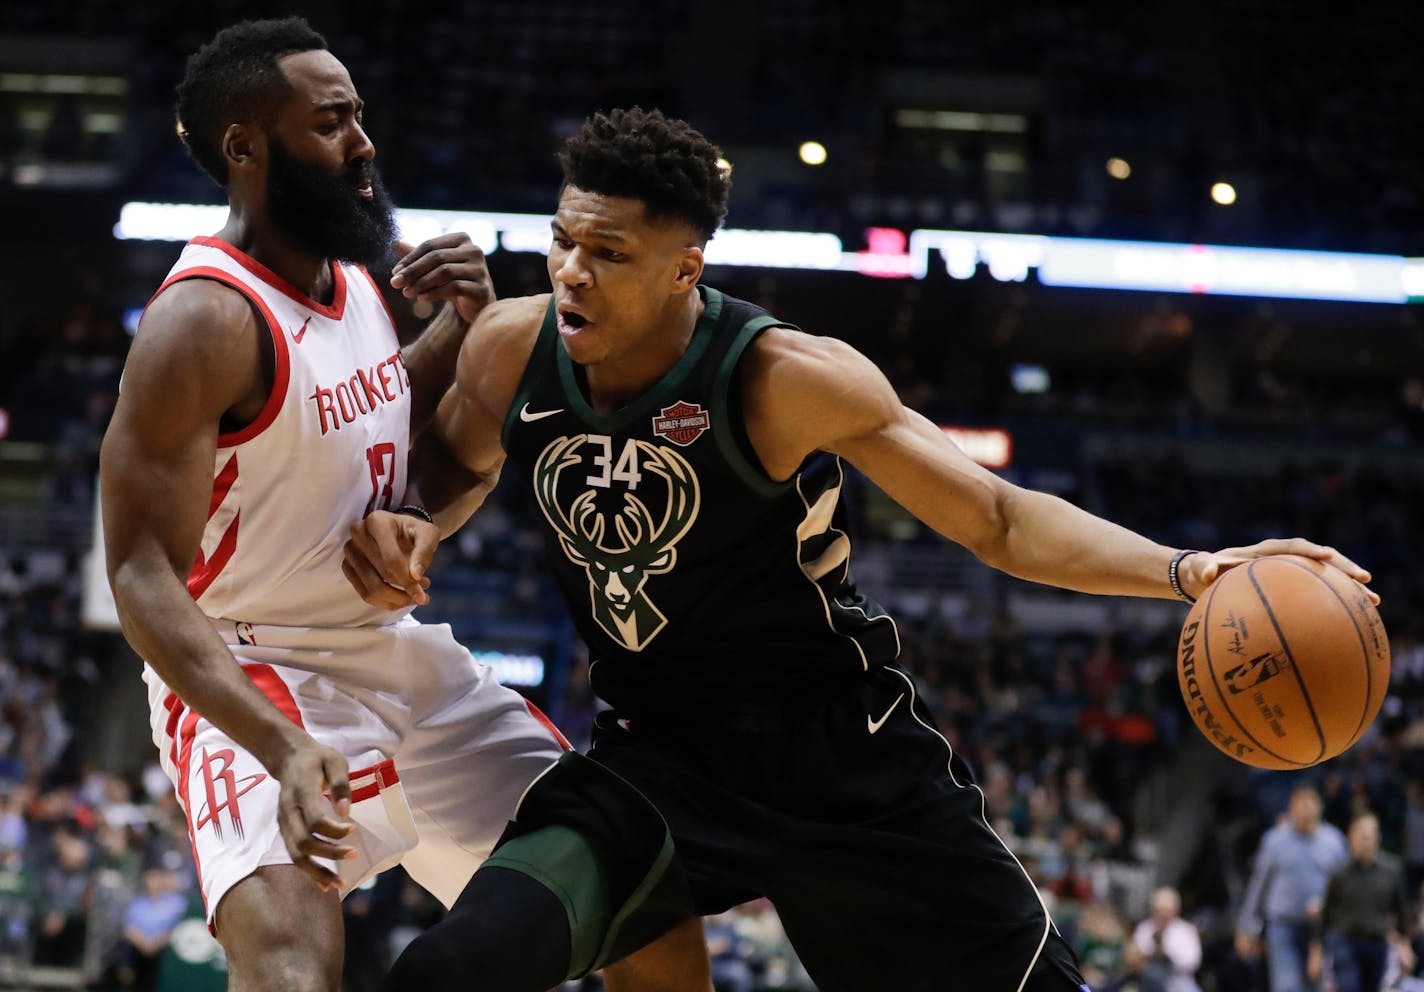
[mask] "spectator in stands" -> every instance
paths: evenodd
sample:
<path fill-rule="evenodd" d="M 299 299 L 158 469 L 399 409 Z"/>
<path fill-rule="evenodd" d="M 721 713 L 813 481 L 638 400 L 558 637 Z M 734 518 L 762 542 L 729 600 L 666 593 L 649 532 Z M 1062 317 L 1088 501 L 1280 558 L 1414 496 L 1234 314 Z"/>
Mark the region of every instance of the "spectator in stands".
<path fill-rule="evenodd" d="M 1092 985 L 1104 984 L 1111 975 L 1119 973 L 1124 968 L 1124 948 L 1127 943 L 1124 923 L 1111 905 L 1101 901 L 1088 903 L 1083 908 L 1077 922 L 1077 935 L 1073 946 L 1078 956 L 1083 976 Z"/>
<path fill-rule="evenodd" d="M 168 944 L 173 930 L 183 917 L 189 899 L 179 891 L 179 880 L 173 872 L 155 868 L 143 872 L 143 889 L 132 897 L 124 911 L 122 937 L 115 954 L 113 975 L 120 988 L 145 992 L 154 990 L 160 956 Z"/>
<path fill-rule="evenodd" d="M 87 914 L 92 898 L 89 843 L 66 827 L 56 829 L 52 839 L 53 863 L 41 874 L 37 903 L 38 926 L 34 949 L 34 964 L 61 967 L 79 967 L 82 960 L 87 927 Z"/>
<path fill-rule="evenodd" d="M 1424 786 L 1419 781 L 1410 779 L 1405 785 L 1406 806 L 1403 819 L 1403 842 L 1404 864 L 1408 891 L 1415 892 L 1424 880 Z"/>
<path fill-rule="evenodd" d="M 714 985 L 718 992 L 750 992 L 755 986 L 749 948 L 741 946 L 743 942 L 737 933 L 734 915 L 731 911 L 706 919 L 705 932 Z"/>
<path fill-rule="evenodd" d="M 1169 968 L 1163 961 L 1154 961 L 1133 942 L 1129 942 L 1124 948 L 1122 967 L 1119 975 L 1102 987 L 1105 992 L 1170 992 L 1168 983 L 1170 976 Z"/>
<path fill-rule="evenodd" d="M 1244 957 L 1253 957 L 1263 934 L 1271 992 L 1303 992 L 1317 989 L 1319 984 L 1306 976 L 1306 969 L 1312 925 L 1319 916 L 1329 874 L 1348 857 L 1345 839 L 1337 828 L 1321 821 L 1322 803 L 1315 787 L 1305 784 L 1296 786 L 1290 796 L 1286 818 L 1265 833 L 1256 857 L 1243 906 L 1238 917 L 1237 948 Z"/>
<path fill-rule="evenodd" d="M 1311 945 L 1307 972 L 1314 981 L 1323 973 L 1323 959 L 1328 956 L 1335 981 L 1336 992 L 1381 992 L 1391 946 L 1405 943 L 1401 933 L 1409 927 L 1408 903 L 1401 866 L 1394 858 L 1380 852 L 1379 822 L 1372 813 L 1364 813 L 1352 820 L 1348 836 L 1350 858 L 1334 870 L 1329 879 L 1320 914 L 1320 928 Z"/>
<path fill-rule="evenodd" d="M 1181 898 L 1177 890 L 1171 887 L 1162 887 L 1153 892 L 1150 916 L 1139 923 L 1133 932 L 1132 943 L 1148 960 L 1165 966 L 1167 992 L 1200 992 L 1195 977 L 1202 961 L 1202 948 L 1200 935 L 1196 926 L 1180 916 Z"/>
<path fill-rule="evenodd" d="M 29 866 L 25 863 L 22 848 L 10 847 L 0 853 L 0 960 L 27 961 L 30 956 L 33 933 L 33 879 Z"/>

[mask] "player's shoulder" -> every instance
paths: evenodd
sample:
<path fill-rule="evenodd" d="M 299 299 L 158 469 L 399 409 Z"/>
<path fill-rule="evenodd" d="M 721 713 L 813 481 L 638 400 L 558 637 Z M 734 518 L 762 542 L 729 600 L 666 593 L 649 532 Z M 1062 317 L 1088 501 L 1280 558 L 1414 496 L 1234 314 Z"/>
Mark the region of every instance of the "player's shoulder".
<path fill-rule="evenodd" d="M 467 335 L 460 353 L 458 379 L 464 387 L 501 396 L 508 391 L 512 397 L 513 389 L 504 387 L 517 383 L 534 350 L 551 294 L 537 296 L 511 298 L 494 301 L 484 308 Z"/>
<path fill-rule="evenodd" d="M 848 344 L 836 338 L 810 333 L 797 328 L 783 325 L 776 325 L 763 330 L 748 347 L 745 360 L 747 369 L 755 374 L 785 377 L 840 375 L 845 369 L 867 361 L 858 351 Z"/>
<path fill-rule="evenodd" d="M 547 312 L 550 294 L 541 294 L 536 296 L 520 297 L 495 300 L 485 307 L 477 319 L 474 330 L 483 337 L 492 338 L 511 336 L 516 338 L 538 333 Z"/>
<path fill-rule="evenodd" d="M 862 387 L 873 387 L 883 381 L 872 362 L 852 346 L 837 338 L 814 334 L 793 327 L 773 326 L 762 332 L 750 345 L 742 362 L 745 392 L 752 405 L 777 411 L 788 402 L 803 410 L 827 408 L 832 412 L 855 396 L 861 396 Z"/>
<path fill-rule="evenodd" d="M 141 326 L 166 326 L 175 322 L 190 324 L 194 321 L 202 321 L 202 326 L 219 331 L 239 325 L 256 323 L 251 305 L 243 293 L 234 287 L 213 279 L 193 277 L 179 280 L 162 288 L 150 301 L 144 311 Z"/>
<path fill-rule="evenodd" d="M 235 358 L 252 355 L 259 328 L 256 314 L 250 302 L 239 290 L 215 280 L 196 277 L 178 281 L 161 289 L 145 308 L 136 334 L 134 348 L 139 353 L 164 353 L 184 356 L 194 365 L 210 365 L 216 369 L 228 369 Z"/>

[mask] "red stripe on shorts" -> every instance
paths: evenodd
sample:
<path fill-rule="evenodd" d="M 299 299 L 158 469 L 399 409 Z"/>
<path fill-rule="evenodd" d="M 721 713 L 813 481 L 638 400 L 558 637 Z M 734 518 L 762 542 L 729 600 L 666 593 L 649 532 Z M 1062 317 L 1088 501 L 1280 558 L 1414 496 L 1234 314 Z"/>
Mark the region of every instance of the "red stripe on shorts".
<path fill-rule="evenodd" d="M 197 847 L 189 795 L 192 749 L 196 732 L 196 726 L 201 717 L 198 713 L 189 709 L 182 722 L 179 734 L 173 741 L 175 764 L 179 777 L 178 793 L 185 813 L 185 819 L 190 839 L 199 889 L 202 893 L 202 869 Z M 206 893 L 203 898 L 206 904 Z"/>
<path fill-rule="evenodd" d="M 349 775 L 351 782 L 371 775 L 371 783 L 352 789 L 351 802 L 356 803 L 377 796 L 382 789 L 390 787 L 400 781 L 393 759 L 386 759 L 375 765 L 353 771 Z"/>
<path fill-rule="evenodd" d="M 567 751 L 574 750 L 569 742 L 548 717 L 536 706 L 527 698 L 523 700 L 530 714 L 548 730 L 562 749 Z"/>
<path fill-rule="evenodd" d="M 305 727 L 299 708 L 289 688 L 271 666 L 263 664 L 249 664 L 243 666 L 245 672 L 256 686 L 279 711 L 299 727 Z"/>

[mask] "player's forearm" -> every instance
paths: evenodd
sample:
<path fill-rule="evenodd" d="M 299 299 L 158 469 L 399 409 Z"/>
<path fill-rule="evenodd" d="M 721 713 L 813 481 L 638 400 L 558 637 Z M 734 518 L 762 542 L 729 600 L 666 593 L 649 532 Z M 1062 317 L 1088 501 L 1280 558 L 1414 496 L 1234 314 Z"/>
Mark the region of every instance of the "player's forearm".
<path fill-rule="evenodd" d="M 442 539 L 456 532 L 483 503 L 499 478 L 499 465 L 483 473 L 475 472 L 460 462 L 444 439 L 432 430 L 418 440 L 412 453 L 407 501 L 417 501 L 430 513 L 441 532 Z"/>
<path fill-rule="evenodd" d="M 987 564 L 1024 579 L 1089 593 L 1175 599 L 1168 581 L 1168 567 L 1174 551 L 1127 529 L 1093 515 L 1057 497 L 1032 490 L 1007 488 L 999 501 L 1002 524 L 996 539 L 975 550 Z"/>
<path fill-rule="evenodd" d="M 412 397 L 411 432 L 413 437 L 423 431 L 429 424 L 442 397 L 453 381 L 459 353 L 471 325 L 463 320 L 455 306 L 447 303 L 427 325 L 418 338 L 404 349 L 402 358 L 411 382 Z"/>
<path fill-rule="evenodd" d="M 123 632 L 131 646 L 184 702 L 250 752 L 269 770 L 276 768 L 304 731 L 285 716 L 258 690 L 171 570 L 146 567 L 140 562 L 124 562 L 115 567 L 110 576 Z"/>

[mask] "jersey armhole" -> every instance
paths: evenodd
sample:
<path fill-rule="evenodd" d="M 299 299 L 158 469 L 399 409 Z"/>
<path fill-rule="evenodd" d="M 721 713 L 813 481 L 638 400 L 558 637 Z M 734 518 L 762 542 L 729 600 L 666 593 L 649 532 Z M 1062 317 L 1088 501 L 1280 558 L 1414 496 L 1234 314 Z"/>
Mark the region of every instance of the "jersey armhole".
<path fill-rule="evenodd" d="M 193 279 L 208 279 L 221 283 L 238 292 L 258 314 L 266 326 L 273 343 L 274 357 L 273 382 L 267 398 L 255 419 L 239 430 L 218 435 L 217 448 L 228 448 L 242 444 L 258 436 L 274 421 L 285 401 L 290 378 L 290 358 L 285 339 L 278 321 L 263 301 L 232 274 L 215 267 L 201 266 L 184 270 L 169 277 L 154 293 L 146 307 L 166 289 L 177 282 Z"/>
<path fill-rule="evenodd" d="M 549 365 L 548 361 L 550 348 L 554 341 L 554 302 L 551 296 L 547 311 L 539 330 L 535 344 L 520 378 L 514 398 L 505 414 L 501 432 L 501 449 L 507 453 L 510 449 L 510 435 L 520 410 L 530 399 Z"/>
<path fill-rule="evenodd" d="M 714 379 L 712 403 L 713 434 L 724 458 L 747 487 L 762 496 L 777 496 L 787 491 L 794 485 L 795 477 L 782 482 L 772 479 L 760 464 L 746 431 L 741 399 L 735 387 L 740 383 L 739 366 L 742 355 L 759 334 L 771 327 L 795 327 L 769 315 L 750 319 L 738 332 L 724 354 Z"/>

